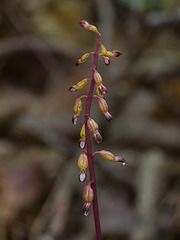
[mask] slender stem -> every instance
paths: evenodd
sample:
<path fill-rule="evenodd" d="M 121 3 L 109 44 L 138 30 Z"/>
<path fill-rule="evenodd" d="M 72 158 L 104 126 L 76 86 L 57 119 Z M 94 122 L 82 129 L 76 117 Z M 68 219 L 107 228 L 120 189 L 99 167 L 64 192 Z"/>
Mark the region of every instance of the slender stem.
<path fill-rule="evenodd" d="M 92 150 L 90 135 L 89 130 L 87 125 L 87 121 L 90 116 L 91 103 L 92 103 L 94 87 L 95 86 L 94 75 L 95 70 L 97 70 L 98 56 L 99 49 L 100 43 L 100 35 L 98 35 L 97 40 L 96 50 L 94 54 L 93 72 L 92 75 L 91 84 L 90 89 L 88 95 L 86 99 L 85 116 L 85 129 L 86 139 L 87 153 L 89 169 L 91 185 L 92 188 L 94 193 L 93 205 L 94 221 L 95 222 L 96 238 L 97 240 L 101 240 L 101 232 L 99 214 L 98 203 L 97 196 L 96 183 L 94 165 L 94 161 L 93 157 Z"/>

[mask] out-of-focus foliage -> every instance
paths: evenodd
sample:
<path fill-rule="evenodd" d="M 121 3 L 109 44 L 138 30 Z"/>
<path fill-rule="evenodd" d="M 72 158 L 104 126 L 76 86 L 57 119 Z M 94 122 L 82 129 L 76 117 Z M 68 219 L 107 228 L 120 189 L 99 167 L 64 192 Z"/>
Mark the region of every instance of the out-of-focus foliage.
<path fill-rule="evenodd" d="M 85 52 L 94 51 L 96 35 L 81 28 L 77 22 L 84 19 L 98 27 L 102 34 L 102 41 L 108 50 L 119 49 L 123 55 L 111 63 L 108 68 L 103 64 L 103 60 L 99 59 L 98 69 L 108 90 L 106 100 L 114 120 L 112 124 L 107 123 L 95 100 L 91 115 L 99 124 L 99 129 L 104 140 L 102 144 L 93 146 L 93 151 L 106 149 L 125 158 L 127 162 L 126 168 L 116 164 L 110 164 L 101 158 L 95 157 L 96 170 L 103 240 L 145 240 L 180 240 L 180 234 L 180 122 L 180 21 L 179 14 L 180 6 L 178 0 L 130 0 L 31 0 L 0 0 L 0 7 L 0 240 L 46 240 L 67 239 L 90 240 L 95 239 L 92 213 L 87 219 L 82 216 L 82 186 L 79 185 L 77 159 L 82 151 L 76 149 L 83 120 L 79 116 L 77 128 L 71 122 L 73 112 L 72 107 L 77 96 L 87 93 L 88 86 L 74 93 L 69 93 L 68 88 L 85 78 L 91 77 L 92 57 L 75 69 L 75 63 Z"/>
<path fill-rule="evenodd" d="M 115 0 L 118 2 L 130 8 L 131 8 L 142 11 L 151 11 L 159 9 L 163 9 L 166 10 L 171 8 L 174 9 L 177 7 L 175 6 L 179 6 L 179 1 L 177 0 L 171 0 L 173 1 L 165 0 L 135 0 L 137 1 L 129 0 Z"/>

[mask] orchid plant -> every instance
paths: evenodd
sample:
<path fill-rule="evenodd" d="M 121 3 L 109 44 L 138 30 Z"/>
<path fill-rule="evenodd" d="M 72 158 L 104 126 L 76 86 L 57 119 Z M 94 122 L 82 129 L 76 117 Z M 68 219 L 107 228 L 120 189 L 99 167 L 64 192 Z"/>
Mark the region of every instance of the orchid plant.
<path fill-rule="evenodd" d="M 79 116 L 82 110 L 82 99 L 86 100 L 85 108 L 85 112 L 84 123 L 81 129 L 80 134 L 79 147 L 85 150 L 79 155 L 78 161 L 78 167 L 80 168 L 79 179 L 80 182 L 85 182 L 87 177 L 86 172 L 87 168 L 89 168 L 89 174 L 90 178 L 89 182 L 84 189 L 83 196 L 84 201 L 83 212 L 86 217 L 88 214 L 92 202 L 93 204 L 93 210 L 95 226 L 96 234 L 96 239 L 101 240 L 101 232 L 99 216 L 98 202 L 97 197 L 96 182 L 94 166 L 94 157 L 98 154 L 106 160 L 114 162 L 119 162 L 123 165 L 126 165 L 125 161 L 122 157 L 116 156 L 112 153 L 108 151 L 104 150 L 92 152 L 92 147 L 90 134 L 92 134 L 94 141 L 99 144 L 102 140 L 102 137 L 98 129 L 98 125 L 90 116 L 91 105 L 94 98 L 98 99 L 99 108 L 109 122 L 112 122 L 113 119 L 111 115 L 108 110 L 108 106 L 104 98 L 107 92 L 107 88 L 103 85 L 101 76 L 97 70 L 98 58 L 102 57 L 104 62 L 106 66 L 110 66 L 110 57 L 118 57 L 122 54 L 119 50 L 108 51 L 105 47 L 101 42 L 101 35 L 96 27 L 90 24 L 86 20 L 82 20 L 80 23 L 81 26 L 86 29 L 96 33 L 97 35 L 97 40 L 95 52 L 90 52 L 86 53 L 76 62 L 76 66 L 80 65 L 86 61 L 90 55 L 94 55 L 94 59 L 91 78 L 86 78 L 82 80 L 75 85 L 71 86 L 69 89 L 70 92 L 75 92 L 80 89 L 84 87 L 90 81 L 90 87 L 88 95 L 83 95 L 76 99 L 74 106 L 74 114 L 72 119 L 72 123 L 76 124 Z M 94 89 L 96 86 L 96 93 L 94 96 Z M 99 53 L 100 49 L 102 51 Z"/>

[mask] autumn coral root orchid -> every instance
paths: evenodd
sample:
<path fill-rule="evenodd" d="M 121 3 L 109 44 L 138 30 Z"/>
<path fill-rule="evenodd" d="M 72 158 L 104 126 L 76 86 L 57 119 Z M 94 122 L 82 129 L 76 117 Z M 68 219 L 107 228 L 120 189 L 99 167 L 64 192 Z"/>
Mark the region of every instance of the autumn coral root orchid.
<path fill-rule="evenodd" d="M 95 120 L 90 117 L 90 111 L 93 98 L 98 98 L 99 102 L 98 102 L 100 111 L 101 111 L 109 122 L 111 122 L 113 118 L 109 112 L 107 103 L 104 98 L 104 95 L 107 94 L 107 88 L 103 84 L 103 80 L 100 74 L 97 70 L 98 57 L 102 57 L 105 64 L 108 66 L 110 65 L 110 57 L 117 57 L 121 55 L 121 52 L 117 50 L 109 51 L 104 46 L 100 41 L 101 35 L 95 26 L 90 24 L 85 20 L 80 21 L 80 25 L 84 28 L 97 34 L 97 39 L 96 48 L 95 52 L 84 53 L 81 58 L 77 60 L 76 65 L 77 66 L 84 62 L 93 54 L 94 60 L 92 70 L 92 78 L 85 78 L 76 84 L 72 85 L 69 89 L 70 92 L 75 92 L 80 89 L 87 85 L 88 82 L 91 82 L 90 90 L 87 96 L 84 95 L 76 99 L 74 106 L 74 114 L 72 120 L 73 124 L 76 124 L 79 116 L 82 110 L 82 103 L 81 99 L 85 98 L 86 102 L 85 107 L 84 123 L 82 126 L 80 133 L 79 148 L 86 148 L 80 155 L 78 159 L 78 166 L 80 170 L 78 177 L 80 182 L 84 182 L 87 177 L 86 170 L 89 169 L 90 180 L 84 189 L 83 196 L 84 201 L 83 210 L 84 215 L 87 216 L 90 209 L 91 203 L 93 203 L 93 211 L 95 224 L 96 236 L 96 240 L 102 240 L 101 235 L 99 213 L 97 197 L 96 182 L 94 166 L 94 157 L 97 153 L 106 160 L 114 162 L 119 162 L 125 165 L 125 161 L 122 157 L 116 156 L 110 152 L 105 150 L 97 151 L 93 153 L 92 151 L 91 138 L 90 134 L 92 134 L 93 138 L 97 144 L 102 141 L 102 137 L 99 132 L 98 125 Z M 93 95 L 94 89 L 95 87 L 97 95 Z M 101 47 L 101 53 L 98 52 Z"/>

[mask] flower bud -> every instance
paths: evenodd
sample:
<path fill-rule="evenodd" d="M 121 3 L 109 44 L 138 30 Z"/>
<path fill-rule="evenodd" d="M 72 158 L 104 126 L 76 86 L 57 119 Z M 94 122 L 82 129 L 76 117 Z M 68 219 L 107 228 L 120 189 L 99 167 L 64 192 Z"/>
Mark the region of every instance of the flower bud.
<path fill-rule="evenodd" d="M 102 79 L 99 73 L 94 69 L 94 79 L 97 85 L 101 84 L 102 83 Z"/>
<path fill-rule="evenodd" d="M 115 157 L 114 154 L 108 151 L 104 150 L 97 152 L 106 160 L 111 161 L 115 161 Z"/>
<path fill-rule="evenodd" d="M 105 100 L 101 98 L 100 100 L 99 98 L 99 107 L 103 114 L 104 114 L 106 118 L 110 123 L 113 119 L 112 116 L 108 111 L 108 106 Z"/>
<path fill-rule="evenodd" d="M 82 172 L 83 169 L 85 171 L 88 167 L 88 160 L 87 156 L 85 152 L 81 153 L 78 159 L 78 166 Z"/>
<path fill-rule="evenodd" d="M 121 55 L 122 53 L 121 52 L 117 50 L 112 50 L 114 51 L 106 51 L 106 53 L 99 54 L 106 57 L 117 57 Z"/>
<path fill-rule="evenodd" d="M 80 137 L 81 137 L 79 141 L 79 146 L 82 148 L 84 148 L 86 144 L 85 130 L 85 125 L 84 123 L 80 132 Z"/>
<path fill-rule="evenodd" d="M 88 216 L 89 210 L 91 203 L 84 203 L 83 208 L 83 212 L 84 216 Z"/>
<path fill-rule="evenodd" d="M 93 134 L 93 139 L 94 137 L 95 142 L 99 143 L 98 144 L 102 142 L 102 137 L 97 129 Z"/>
<path fill-rule="evenodd" d="M 110 65 L 110 61 L 109 57 L 107 57 L 103 56 L 104 62 L 106 66 L 109 66 Z"/>
<path fill-rule="evenodd" d="M 80 171 L 80 172 L 78 176 L 80 182 L 85 182 L 87 176 L 84 170 Z"/>
<path fill-rule="evenodd" d="M 98 125 L 93 119 L 89 118 L 88 117 L 87 124 L 87 125 L 91 133 L 93 133 L 98 129 Z"/>
<path fill-rule="evenodd" d="M 87 53 L 85 54 L 79 59 L 78 60 L 75 65 L 77 66 L 82 63 L 85 62 L 91 53 Z"/>
<path fill-rule="evenodd" d="M 79 25 L 80 23 L 80 25 L 88 30 L 92 31 L 98 34 L 99 34 L 99 33 L 96 27 L 92 25 L 91 25 L 85 20 L 81 20 L 83 21 L 80 21 Z"/>
<path fill-rule="evenodd" d="M 77 99 L 76 99 L 74 107 L 74 114 L 72 119 L 72 123 L 75 124 L 77 123 L 78 116 L 79 116 L 82 110 L 82 102 L 80 98 L 79 98 Z"/>
<path fill-rule="evenodd" d="M 106 54 L 107 50 L 106 49 L 102 43 L 100 43 L 101 48 L 101 52 L 104 54 Z"/>
<path fill-rule="evenodd" d="M 99 97 L 100 96 L 102 98 L 104 98 L 104 95 L 99 91 L 99 87 L 100 86 L 96 85 L 96 91 Z"/>
<path fill-rule="evenodd" d="M 68 90 L 71 92 L 76 92 L 77 90 L 76 85 L 72 85 L 74 86 L 71 86 Z"/>
<path fill-rule="evenodd" d="M 123 54 L 121 52 L 117 50 L 113 50 L 112 52 L 114 55 L 114 57 L 118 57 Z"/>
<path fill-rule="evenodd" d="M 93 190 L 90 185 L 89 183 L 84 189 L 83 196 L 83 198 L 86 203 L 91 203 L 93 200 L 94 195 Z"/>
<path fill-rule="evenodd" d="M 76 125 L 78 118 L 74 113 L 72 120 L 72 122 L 75 126 Z"/>
<path fill-rule="evenodd" d="M 90 24 L 85 20 L 80 21 L 79 23 L 82 27 L 87 28 L 87 26 Z"/>
<path fill-rule="evenodd" d="M 74 113 L 79 115 L 82 110 L 82 102 L 80 98 L 76 99 L 74 106 Z"/>
<path fill-rule="evenodd" d="M 99 102 L 97 103 L 99 103 L 99 107 L 103 114 L 104 113 L 108 111 L 108 106 L 105 100 L 101 98 L 99 98 Z"/>
<path fill-rule="evenodd" d="M 86 78 L 82 80 L 75 85 L 74 85 L 71 87 L 69 89 L 70 92 L 74 92 L 78 90 L 79 89 L 83 88 L 88 82 L 90 79 L 91 78 Z"/>
<path fill-rule="evenodd" d="M 98 85 L 98 89 L 101 94 L 106 94 L 107 93 L 107 89 L 102 83 Z"/>
<path fill-rule="evenodd" d="M 109 112 L 105 112 L 104 114 L 106 118 L 109 122 L 112 122 L 113 121 L 113 117 L 112 116 Z"/>
<path fill-rule="evenodd" d="M 126 165 L 125 159 L 121 157 L 117 156 L 115 156 L 115 161 L 117 162 L 121 162 L 123 164 L 121 165 Z"/>
<path fill-rule="evenodd" d="M 98 154 L 97 153 L 101 155 L 105 160 L 117 162 L 121 162 L 123 166 L 124 165 L 126 164 L 125 159 L 123 159 L 123 158 L 118 156 L 114 156 L 114 154 L 110 152 L 105 150 L 102 150 L 94 153 Z"/>

